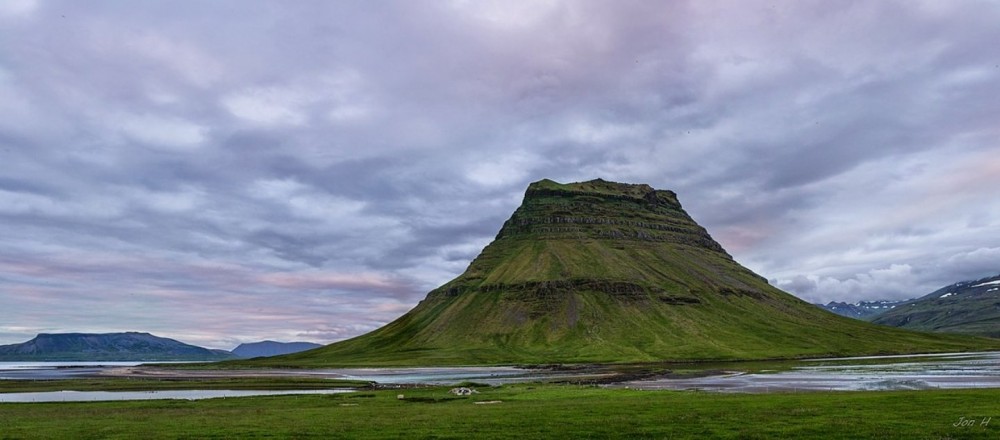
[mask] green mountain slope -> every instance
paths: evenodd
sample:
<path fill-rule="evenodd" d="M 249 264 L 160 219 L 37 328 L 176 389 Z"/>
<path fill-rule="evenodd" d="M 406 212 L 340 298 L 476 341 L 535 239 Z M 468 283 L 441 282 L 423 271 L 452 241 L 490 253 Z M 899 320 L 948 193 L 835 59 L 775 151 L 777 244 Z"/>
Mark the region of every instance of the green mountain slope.
<path fill-rule="evenodd" d="M 889 311 L 873 318 L 873 323 L 923 331 L 957 333 L 1000 338 L 1000 275 L 992 277 L 957 283 L 938 290 L 925 296 L 900 305 Z"/>
<path fill-rule="evenodd" d="M 683 209 L 672 191 L 657 191 L 647 185 L 620 184 L 598 180 L 563 185 L 546 179 L 530 185 L 522 203 L 498 234 L 461 276 L 433 291 L 412 310 L 395 321 L 369 334 L 314 350 L 254 362 L 258 365 L 449 365 L 578 362 L 633 362 L 671 360 L 750 359 L 943 351 L 1000 348 L 1000 341 L 915 333 L 861 322 L 827 312 L 768 285 L 766 280 L 735 262 Z"/>

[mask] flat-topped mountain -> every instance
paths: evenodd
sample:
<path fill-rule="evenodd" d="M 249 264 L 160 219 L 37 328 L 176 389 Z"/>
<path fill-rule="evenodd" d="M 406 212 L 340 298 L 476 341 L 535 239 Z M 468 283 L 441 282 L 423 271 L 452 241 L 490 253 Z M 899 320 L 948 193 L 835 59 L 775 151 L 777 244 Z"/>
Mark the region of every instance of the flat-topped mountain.
<path fill-rule="evenodd" d="M 321 347 L 323 345 L 307 342 L 279 342 L 268 340 L 264 341 L 249 343 L 242 343 L 231 351 L 234 355 L 244 358 L 264 357 L 295 353 Z"/>
<path fill-rule="evenodd" d="M 565 185 L 547 179 L 529 185 L 522 203 L 492 241 L 459 277 L 432 291 L 416 307 L 398 319 L 371 333 L 311 351 L 255 361 L 259 365 L 450 365 L 574 362 L 633 362 L 669 360 L 748 359 L 900 353 L 1000 348 L 1000 341 L 916 333 L 874 325 L 829 313 L 769 285 L 764 278 L 737 263 L 682 207 L 675 193 L 646 186 L 596 180 Z"/>
<path fill-rule="evenodd" d="M 1000 275 L 976 280 L 959 282 L 945 287 L 919 298 L 909 301 L 873 318 L 872 322 L 879 324 L 916 330 L 938 332 L 959 333 L 1000 338 Z"/>
<path fill-rule="evenodd" d="M 146 333 L 127 332 L 123 333 L 94 334 L 80 333 L 47 334 L 43 333 L 24 343 L 0 346 L 0 360 L 5 361 L 212 361 L 235 358 L 231 353 L 221 350 L 213 350 L 183 343 L 172 339 L 159 337 Z"/>

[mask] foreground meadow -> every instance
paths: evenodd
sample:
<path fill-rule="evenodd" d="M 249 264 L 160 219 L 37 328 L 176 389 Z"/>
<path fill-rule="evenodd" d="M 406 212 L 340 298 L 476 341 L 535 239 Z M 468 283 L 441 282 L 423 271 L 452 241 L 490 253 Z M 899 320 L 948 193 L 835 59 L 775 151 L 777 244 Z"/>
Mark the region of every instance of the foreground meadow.
<path fill-rule="evenodd" d="M 695 392 L 642 391 L 585 386 L 533 384 L 478 388 L 479 393 L 469 397 L 452 396 L 446 388 L 363 391 L 347 395 L 254 397 L 187 401 L 170 400 L 119 402 L 0 404 L 0 438 L 406 438 L 768 438 L 1000 439 L 1000 390 L 944 390 L 876 392 L 831 392 L 742 395 Z"/>

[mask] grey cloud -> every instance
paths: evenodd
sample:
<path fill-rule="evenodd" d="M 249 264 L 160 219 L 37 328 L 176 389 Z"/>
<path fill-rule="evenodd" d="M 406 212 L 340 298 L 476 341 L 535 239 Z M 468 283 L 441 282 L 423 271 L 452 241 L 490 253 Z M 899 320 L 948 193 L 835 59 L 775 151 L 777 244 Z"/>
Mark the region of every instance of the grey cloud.
<path fill-rule="evenodd" d="M 772 280 L 772 282 L 781 288 L 801 295 L 808 294 L 816 290 L 818 282 L 801 275 L 799 275 L 790 280 Z"/>
<path fill-rule="evenodd" d="M 40 329 L 97 330 L 93 311 L 101 310 L 108 328 L 157 331 L 219 346 L 257 338 L 310 336 L 321 343 L 352 336 L 395 318 L 427 291 L 459 273 L 517 205 L 527 183 L 543 178 L 570 181 L 599 177 L 677 190 L 684 205 L 740 261 L 806 299 L 861 299 L 918 294 L 961 279 L 993 275 L 1000 217 L 990 189 L 999 184 L 1000 162 L 994 164 L 998 45 L 998 7 L 980 3 L 747 3 L 723 8 L 710 3 L 588 2 L 415 2 L 396 4 L 308 2 L 80 2 L 52 0 L 21 11 L 0 14 L 0 215 L 5 226 L 0 234 L 0 307 L 19 317 L 0 329 L 0 343 L 24 339 Z M 288 282 L 277 286 L 246 283 L 276 273 Z M 205 313 L 183 314 L 190 304 L 201 304 Z"/>
<path fill-rule="evenodd" d="M 981 277 L 985 274 L 990 275 L 1000 274 L 1000 268 L 997 267 L 1000 260 L 1000 248 L 992 247 L 994 248 L 976 248 L 970 251 L 966 251 L 952 255 L 946 258 L 943 264 L 940 264 L 942 272 L 962 280 L 969 280 Z M 940 278 L 936 281 L 943 282 L 942 286 L 952 283 Z"/>

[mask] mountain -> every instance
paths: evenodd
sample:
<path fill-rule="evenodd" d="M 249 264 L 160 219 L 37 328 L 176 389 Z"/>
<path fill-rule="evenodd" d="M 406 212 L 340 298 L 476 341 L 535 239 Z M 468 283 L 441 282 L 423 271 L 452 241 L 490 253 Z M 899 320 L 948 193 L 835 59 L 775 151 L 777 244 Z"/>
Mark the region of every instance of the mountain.
<path fill-rule="evenodd" d="M 266 357 L 300 352 L 317 348 L 322 347 L 322 345 L 308 342 L 279 342 L 267 340 L 253 343 L 244 343 L 232 350 L 232 354 L 242 358 Z"/>
<path fill-rule="evenodd" d="M 306 352 L 245 362 L 260 366 L 443 365 L 662 361 L 667 360 L 726 360 L 924 352 L 1000 348 L 1000 341 L 954 336 L 923 334 L 874 325 L 829 313 L 769 285 L 765 279 L 738 264 L 682 207 L 675 193 L 641 185 L 616 183 L 599 180 L 564 185 L 547 179 L 529 185 L 522 204 L 463 274 L 433 291 L 404 316 L 368 334 Z"/>
<path fill-rule="evenodd" d="M 878 315 L 886 312 L 894 308 L 905 301 L 876 300 L 878 301 L 861 301 L 851 304 L 844 302 L 834 302 L 832 301 L 827 304 L 815 304 L 816 306 L 837 314 L 843 316 L 856 319 L 870 319 Z"/>
<path fill-rule="evenodd" d="M 211 350 L 170 339 L 155 336 L 148 333 L 127 332 L 123 333 L 93 334 L 79 333 L 48 334 L 43 333 L 24 343 L 0 346 L 0 361 L 178 361 L 182 360 L 199 361 L 213 361 L 233 358 L 233 354 L 220 350 Z"/>
<path fill-rule="evenodd" d="M 879 324 L 924 331 L 956 333 L 1000 338 L 1000 275 L 972 281 L 965 281 L 950 285 L 917 299 L 910 301 L 874 318 L 872 322 Z"/>

